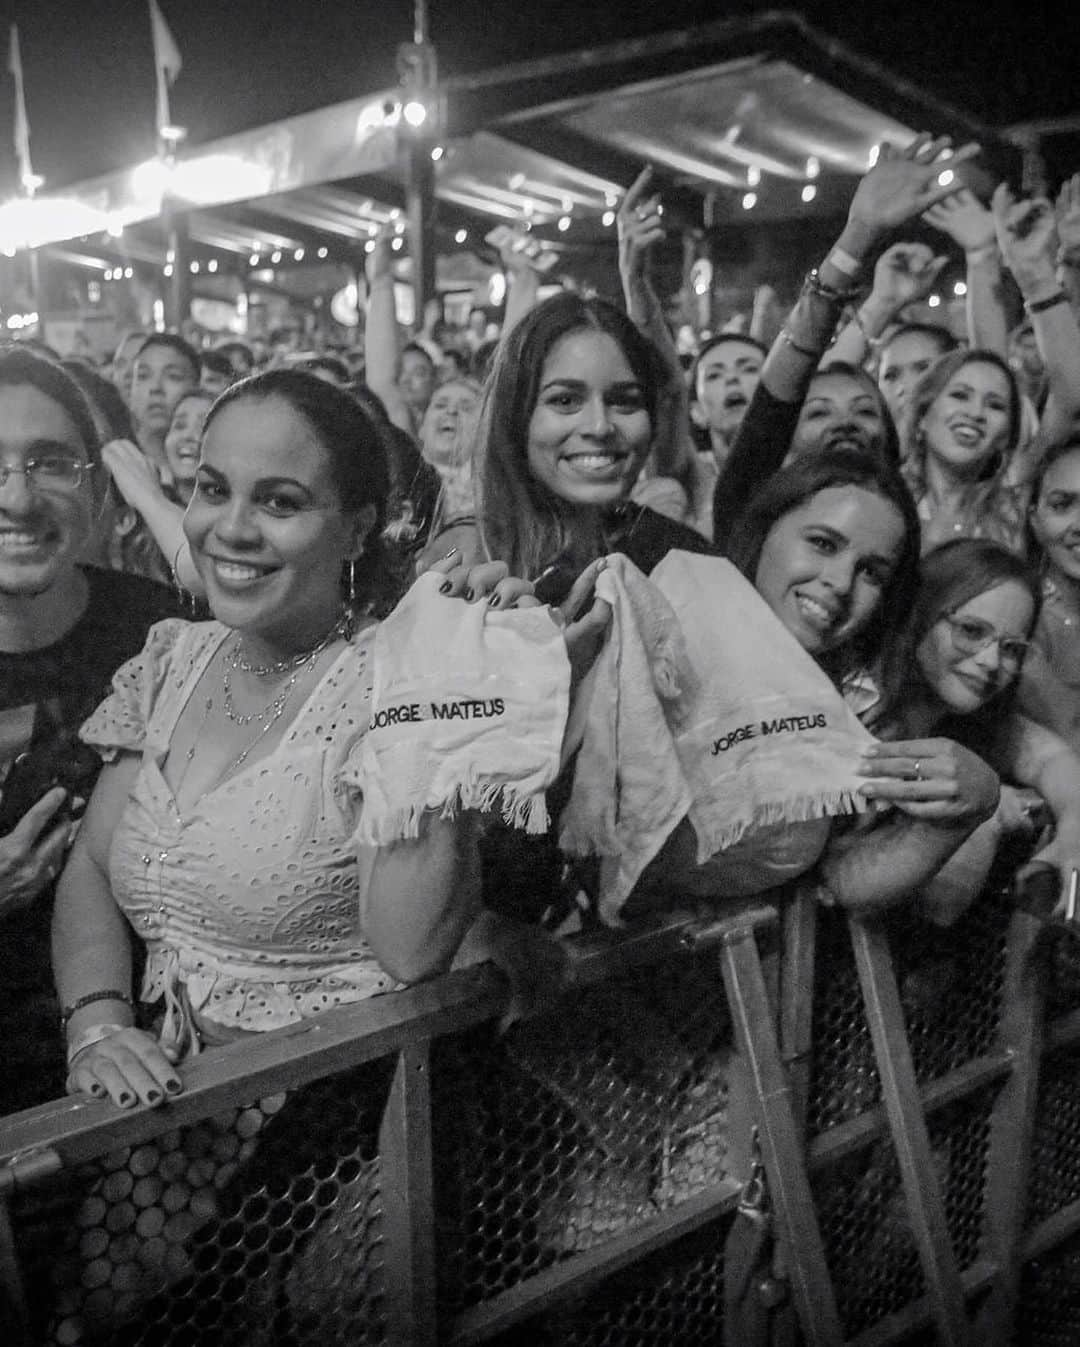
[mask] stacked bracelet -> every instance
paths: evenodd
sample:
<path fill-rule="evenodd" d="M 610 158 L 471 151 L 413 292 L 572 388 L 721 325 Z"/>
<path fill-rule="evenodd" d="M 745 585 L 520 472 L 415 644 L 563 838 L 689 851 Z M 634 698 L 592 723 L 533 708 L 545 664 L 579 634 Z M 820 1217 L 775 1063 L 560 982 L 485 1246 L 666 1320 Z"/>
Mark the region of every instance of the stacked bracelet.
<path fill-rule="evenodd" d="M 1044 298 L 1036 301 L 1026 301 L 1024 306 L 1029 315 L 1039 314 L 1069 301 L 1069 297 L 1062 288 Z"/>
<path fill-rule="evenodd" d="M 70 1005 L 62 1007 L 61 1014 L 61 1028 L 65 1030 L 71 1018 L 77 1011 L 91 1004 L 101 1001 L 118 1001 L 130 1007 L 133 1005 L 132 998 L 123 991 L 115 989 L 104 989 L 89 993 L 79 998 Z"/>
<path fill-rule="evenodd" d="M 125 1026 L 112 1022 L 93 1025 L 82 1031 L 68 1044 L 66 1054 L 66 1061 L 69 1068 L 79 1054 L 88 1048 L 119 1032 L 130 1026 Z"/>
<path fill-rule="evenodd" d="M 838 270 L 852 279 L 858 277 L 862 270 L 861 262 L 839 246 L 833 248 L 827 259 L 830 264 Z"/>
<path fill-rule="evenodd" d="M 857 286 L 842 290 L 830 286 L 821 279 L 818 269 L 814 268 L 806 276 L 802 291 L 803 295 L 812 294 L 817 295 L 833 304 L 841 305 L 850 301 L 857 294 Z"/>

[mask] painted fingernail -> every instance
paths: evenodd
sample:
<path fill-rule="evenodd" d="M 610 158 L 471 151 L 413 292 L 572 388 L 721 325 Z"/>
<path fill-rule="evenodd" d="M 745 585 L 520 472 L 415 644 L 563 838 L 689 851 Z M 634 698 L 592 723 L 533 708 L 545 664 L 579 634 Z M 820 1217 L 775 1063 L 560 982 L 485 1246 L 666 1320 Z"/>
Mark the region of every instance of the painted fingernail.
<path fill-rule="evenodd" d="M 147 1103 L 152 1104 L 158 1103 L 163 1097 L 160 1091 L 153 1089 L 147 1091 L 146 1096 Z"/>
<path fill-rule="evenodd" d="M 443 560 L 447 560 L 451 558 L 456 555 L 458 551 L 457 547 L 453 547 L 444 555 Z"/>
<path fill-rule="evenodd" d="M 488 599 L 488 605 L 492 607 L 498 607 L 501 602 L 501 596 L 496 592 L 491 595 Z"/>
<path fill-rule="evenodd" d="M 439 592 L 442 594 L 449 594 L 452 588 L 452 584 L 449 580 L 442 583 L 439 587 Z"/>
<path fill-rule="evenodd" d="M 182 1082 L 177 1078 L 173 1077 L 166 1080 L 165 1085 L 167 1091 L 171 1094 L 176 1094 L 182 1089 Z"/>
<path fill-rule="evenodd" d="M 472 588 L 467 588 L 464 592 L 464 597 L 466 601 L 470 602 L 474 600 L 475 596 L 474 592 Z"/>
<path fill-rule="evenodd" d="M 89 1088 L 89 1093 L 96 1097 L 100 1097 L 104 1092 L 104 1087 L 95 1081 Z"/>
<path fill-rule="evenodd" d="M 133 1102 L 133 1098 L 131 1094 L 125 1091 L 117 1095 L 117 1102 L 119 1106 L 124 1107 L 128 1106 Z"/>

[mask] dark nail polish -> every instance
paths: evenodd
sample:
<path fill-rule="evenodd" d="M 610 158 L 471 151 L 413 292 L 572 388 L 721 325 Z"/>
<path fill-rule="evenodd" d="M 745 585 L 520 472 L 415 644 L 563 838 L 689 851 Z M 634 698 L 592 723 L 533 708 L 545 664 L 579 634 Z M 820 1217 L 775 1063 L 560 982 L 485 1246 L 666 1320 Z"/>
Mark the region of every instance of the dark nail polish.
<path fill-rule="evenodd" d="M 125 1107 L 129 1105 L 133 1102 L 133 1097 L 127 1092 L 123 1092 L 118 1095 L 117 1100 L 118 1106 Z"/>
<path fill-rule="evenodd" d="M 160 1091 L 154 1089 L 147 1091 L 146 1098 L 148 1104 L 157 1104 L 163 1097 Z"/>
<path fill-rule="evenodd" d="M 174 1094 L 179 1092 L 182 1088 L 181 1081 L 176 1078 L 171 1078 L 166 1081 L 166 1088 L 169 1093 Z"/>
<path fill-rule="evenodd" d="M 449 581 L 445 581 L 440 586 L 438 591 L 442 594 L 449 594 L 452 588 L 452 583 Z"/>
<path fill-rule="evenodd" d="M 466 601 L 470 602 L 474 600 L 475 596 L 474 592 L 471 588 L 465 589 L 464 596 Z"/>

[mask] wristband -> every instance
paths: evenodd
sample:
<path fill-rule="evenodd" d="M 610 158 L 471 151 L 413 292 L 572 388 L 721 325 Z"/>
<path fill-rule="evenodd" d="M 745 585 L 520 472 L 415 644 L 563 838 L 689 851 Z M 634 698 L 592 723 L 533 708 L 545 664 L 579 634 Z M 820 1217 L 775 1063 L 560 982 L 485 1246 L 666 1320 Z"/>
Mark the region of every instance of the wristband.
<path fill-rule="evenodd" d="M 1063 303 L 1068 303 L 1069 298 L 1064 290 L 1060 289 L 1050 295 L 1037 301 L 1025 302 L 1024 306 L 1029 315 L 1036 315 L 1051 309 Z"/>
<path fill-rule="evenodd" d="M 90 1026 L 78 1034 L 67 1047 L 66 1060 L 69 1070 L 77 1056 L 86 1049 L 132 1026 L 126 1026 L 110 1022 Z"/>
<path fill-rule="evenodd" d="M 790 332 L 786 327 L 782 327 L 778 335 L 781 340 L 795 351 L 804 356 L 815 360 L 819 360 L 823 352 L 813 350 L 798 344 Z"/>
<path fill-rule="evenodd" d="M 832 287 L 822 281 L 818 269 L 814 268 L 806 276 L 803 287 L 803 294 L 815 294 L 834 304 L 841 305 L 852 299 L 857 292 L 857 287 L 851 287 L 843 290 Z"/>
<path fill-rule="evenodd" d="M 115 989 L 105 989 L 89 993 L 79 998 L 70 1005 L 62 1007 L 61 1014 L 61 1029 L 65 1029 L 72 1016 L 79 1010 L 93 1003 L 106 1000 L 122 1002 L 129 1007 L 133 1006 L 132 998 L 122 991 Z"/>
<path fill-rule="evenodd" d="M 845 250 L 837 246 L 833 248 L 826 260 L 835 268 L 850 278 L 855 279 L 862 272 L 862 265 L 859 260 L 854 257 Z"/>

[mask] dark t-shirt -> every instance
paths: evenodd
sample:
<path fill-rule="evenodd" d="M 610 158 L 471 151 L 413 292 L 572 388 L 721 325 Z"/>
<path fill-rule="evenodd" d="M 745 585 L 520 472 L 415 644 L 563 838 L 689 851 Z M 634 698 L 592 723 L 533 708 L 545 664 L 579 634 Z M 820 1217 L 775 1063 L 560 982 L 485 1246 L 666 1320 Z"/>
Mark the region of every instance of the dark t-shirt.
<path fill-rule="evenodd" d="M 549 912 L 557 914 L 560 904 L 563 861 L 554 830 L 558 817 L 569 800 L 573 773 L 568 767 L 549 791 L 547 802 L 553 830 L 536 838 L 508 828 L 494 828 L 484 836 L 480 848 L 483 871 L 484 903 L 497 911 L 535 922 Z M 626 555 L 640 571 L 648 576 L 670 550 L 681 550 L 697 554 L 710 554 L 715 550 L 697 531 L 645 507 L 629 501 L 616 509 L 605 523 L 605 539 L 609 552 Z"/>
<path fill-rule="evenodd" d="M 89 583 L 88 603 L 80 620 L 61 640 L 44 649 L 0 655 L 0 777 L 5 778 L 49 760 L 43 779 L 57 776 L 85 794 L 101 765 L 77 739 L 78 728 L 108 693 L 114 671 L 142 648 L 152 623 L 178 615 L 177 601 L 169 589 L 143 577 L 89 567 L 82 568 Z M 53 894 L 50 887 L 25 908 L 0 917 L 0 1027 L 9 1060 L 0 1085 L 0 1115 L 58 1096 L 63 1090 L 64 1062 L 50 958 L 50 930 Z"/>
<path fill-rule="evenodd" d="M 716 484 L 713 503 L 714 544 L 717 551 L 725 552 L 733 527 L 757 489 L 780 468 L 789 450 L 802 407 L 802 402 L 787 403 L 777 399 L 759 382 L 733 445 L 725 467 Z"/>

